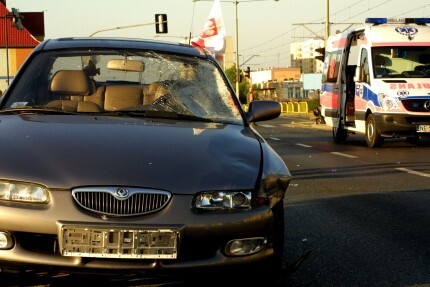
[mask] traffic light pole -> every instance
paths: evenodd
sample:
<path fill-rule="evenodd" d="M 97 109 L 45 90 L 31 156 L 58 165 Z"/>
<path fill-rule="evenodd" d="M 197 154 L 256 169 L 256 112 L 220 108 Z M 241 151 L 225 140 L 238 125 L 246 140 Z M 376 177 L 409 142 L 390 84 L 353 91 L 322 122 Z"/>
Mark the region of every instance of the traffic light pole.
<path fill-rule="evenodd" d="M 116 28 L 110 28 L 96 31 L 89 36 L 90 37 L 91 37 L 98 33 L 103 32 L 129 28 L 139 27 L 143 26 L 156 25 L 156 33 L 159 34 L 164 34 L 168 32 L 167 22 L 167 15 L 165 14 L 156 14 L 155 17 L 156 21 L 157 22 L 132 25 L 115 27 Z"/>

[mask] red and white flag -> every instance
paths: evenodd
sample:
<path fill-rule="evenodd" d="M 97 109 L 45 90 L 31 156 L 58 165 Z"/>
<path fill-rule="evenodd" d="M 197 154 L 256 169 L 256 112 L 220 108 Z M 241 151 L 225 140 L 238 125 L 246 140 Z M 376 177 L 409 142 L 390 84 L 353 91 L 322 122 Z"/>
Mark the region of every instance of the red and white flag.
<path fill-rule="evenodd" d="M 191 39 L 191 43 L 205 48 L 209 51 L 214 54 L 222 54 L 225 49 L 225 28 L 224 24 L 219 0 L 214 0 L 213 5 L 207 20 L 204 25 L 203 29 L 201 33 L 198 37 Z"/>

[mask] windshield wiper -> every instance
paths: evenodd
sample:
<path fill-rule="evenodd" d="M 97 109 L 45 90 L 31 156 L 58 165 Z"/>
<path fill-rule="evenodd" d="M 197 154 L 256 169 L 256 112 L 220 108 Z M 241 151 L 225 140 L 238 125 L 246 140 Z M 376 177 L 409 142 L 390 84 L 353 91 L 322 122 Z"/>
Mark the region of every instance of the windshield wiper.
<path fill-rule="evenodd" d="M 11 108 L 0 110 L 1 115 L 2 114 L 78 114 L 80 113 L 59 109 L 55 108 L 43 107 L 20 107 L 18 108 Z"/>
<path fill-rule="evenodd" d="M 213 122 L 213 120 L 189 114 L 181 114 L 176 112 L 168 111 L 145 110 L 122 110 L 118 111 L 115 111 L 98 113 L 97 115 L 114 116 L 119 116 L 138 117 L 155 118 L 176 119 L 196 121 L 207 122 Z"/>

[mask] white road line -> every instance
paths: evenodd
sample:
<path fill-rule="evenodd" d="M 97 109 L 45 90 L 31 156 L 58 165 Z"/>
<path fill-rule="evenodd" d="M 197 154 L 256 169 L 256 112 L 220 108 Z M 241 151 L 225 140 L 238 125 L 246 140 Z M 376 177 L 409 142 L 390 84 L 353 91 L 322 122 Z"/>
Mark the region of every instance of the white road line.
<path fill-rule="evenodd" d="M 298 143 L 296 143 L 296 145 L 308 148 L 311 148 L 312 146 L 304 144 Z"/>
<path fill-rule="evenodd" d="M 262 124 L 257 124 L 260 126 L 268 128 L 274 128 L 277 126 L 272 125 Z"/>
<path fill-rule="evenodd" d="M 342 156 L 350 158 L 357 158 L 357 156 L 350 155 L 338 152 L 330 152 L 333 154 Z"/>
<path fill-rule="evenodd" d="M 280 141 L 281 139 L 273 137 L 268 138 L 270 139 L 275 140 L 277 141 Z"/>
<path fill-rule="evenodd" d="M 396 168 L 397 170 L 406 172 L 408 173 L 417 175 L 425 177 L 430 177 L 430 174 L 420 172 L 412 170 L 405 168 Z"/>

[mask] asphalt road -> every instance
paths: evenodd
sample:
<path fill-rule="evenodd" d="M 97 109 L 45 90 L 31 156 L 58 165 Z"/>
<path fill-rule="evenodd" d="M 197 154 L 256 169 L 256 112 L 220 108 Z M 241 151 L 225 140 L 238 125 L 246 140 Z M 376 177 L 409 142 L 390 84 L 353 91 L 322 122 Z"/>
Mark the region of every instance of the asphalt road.
<path fill-rule="evenodd" d="M 383 147 L 378 149 L 370 149 L 366 147 L 363 136 L 352 135 L 345 144 L 340 145 L 334 144 L 331 135 L 331 129 L 322 125 L 316 125 L 306 119 L 300 118 L 281 117 L 280 119 L 260 124 L 257 128 L 286 162 L 293 176 L 285 201 L 286 213 L 286 251 L 290 264 L 304 256 L 303 263 L 288 276 L 285 286 L 430 286 L 430 142 L 424 139 L 418 147 L 399 139 L 387 140 Z"/>

